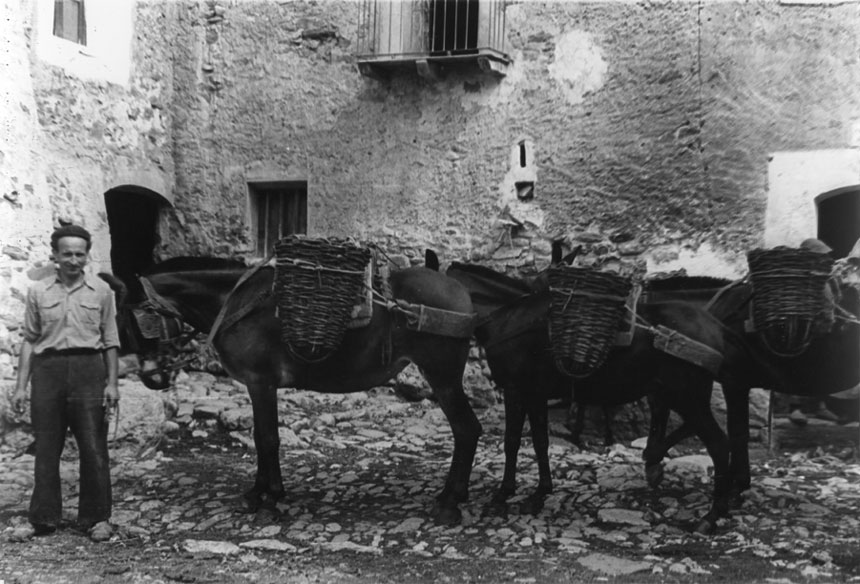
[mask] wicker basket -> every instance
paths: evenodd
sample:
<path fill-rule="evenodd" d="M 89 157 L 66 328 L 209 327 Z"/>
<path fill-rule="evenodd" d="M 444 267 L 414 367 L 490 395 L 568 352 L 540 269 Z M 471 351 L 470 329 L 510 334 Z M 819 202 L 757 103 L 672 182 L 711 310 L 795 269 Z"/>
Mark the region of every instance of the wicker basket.
<path fill-rule="evenodd" d="M 593 269 L 556 266 L 548 270 L 551 295 L 549 326 L 551 345 L 556 365 L 561 372 L 574 377 L 587 377 L 604 363 L 614 343 L 625 308 L 625 304 L 632 287 L 632 280 L 612 273 L 597 271 Z"/>
<path fill-rule="evenodd" d="M 816 331 L 821 330 L 822 313 L 832 309 L 827 301 L 825 290 L 833 265 L 833 260 L 829 255 L 808 250 L 783 247 L 751 250 L 747 257 L 754 297 L 752 308 L 753 323 L 763 342 L 775 355 L 794 356 L 805 351 Z"/>
<path fill-rule="evenodd" d="M 370 258 L 370 251 L 348 240 L 314 239 L 298 236 L 290 236 L 279 241 L 275 247 L 276 262 L 275 287 L 282 338 L 295 356 L 307 361 L 323 360 L 340 345 L 353 309 L 360 298 L 364 284 L 365 270 Z"/>

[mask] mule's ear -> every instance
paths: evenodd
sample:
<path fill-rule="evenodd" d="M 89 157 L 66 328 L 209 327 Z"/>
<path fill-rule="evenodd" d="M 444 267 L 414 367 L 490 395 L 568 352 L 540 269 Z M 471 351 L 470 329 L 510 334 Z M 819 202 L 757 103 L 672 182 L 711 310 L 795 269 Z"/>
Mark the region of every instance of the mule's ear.
<path fill-rule="evenodd" d="M 860 239 L 858 239 L 849 253 L 847 257 L 851 258 L 855 258 L 860 261 Z"/>
<path fill-rule="evenodd" d="M 562 247 L 562 242 L 558 240 L 553 240 L 551 247 L 551 264 L 554 265 L 561 263 L 563 250 Z"/>
<path fill-rule="evenodd" d="M 578 255 L 582 250 L 583 246 L 579 244 L 574 250 L 562 258 L 562 262 L 566 265 L 572 265 L 574 261 Z"/>
<path fill-rule="evenodd" d="M 428 248 L 429 249 L 425 249 L 425 267 L 435 271 L 438 271 L 440 267 L 439 259 L 437 255 L 433 250 Z"/>

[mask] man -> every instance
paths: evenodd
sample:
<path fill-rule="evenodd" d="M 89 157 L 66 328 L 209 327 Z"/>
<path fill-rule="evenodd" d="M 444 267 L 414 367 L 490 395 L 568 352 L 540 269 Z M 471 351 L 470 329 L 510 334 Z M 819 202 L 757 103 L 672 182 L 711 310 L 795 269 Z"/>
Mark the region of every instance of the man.
<path fill-rule="evenodd" d="M 805 426 L 808 422 L 808 415 L 827 421 L 837 422 L 840 418 L 829 409 L 826 401 L 811 397 L 805 398 L 794 396 L 789 397 L 789 408 L 790 412 L 789 419 L 792 423 L 798 426 Z M 831 255 L 833 251 L 832 248 L 819 239 L 813 238 L 807 238 L 801 242 L 800 248 L 823 254 Z M 825 295 L 831 295 L 829 288 L 825 288 Z"/>
<path fill-rule="evenodd" d="M 110 288 L 100 279 L 84 272 L 91 246 L 91 234 L 77 224 L 57 228 L 50 237 L 56 274 L 35 283 L 28 290 L 25 309 L 24 338 L 20 354 L 16 388 L 10 401 L 17 412 L 23 412 L 27 385 L 31 381 L 31 415 L 35 441 L 35 483 L 28 514 L 33 531 L 27 535 L 44 535 L 54 532 L 60 524 L 62 513 L 62 499 L 59 466 L 67 429 L 71 429 L 78 445 L 80 464 L 78 527 L 88 532 L 93 540 L 104 541 L 111 537 L 110 517 L 112 504 L 107 443 L 108 414 L 118 402 L 118 339 L 114 298 Z"/>

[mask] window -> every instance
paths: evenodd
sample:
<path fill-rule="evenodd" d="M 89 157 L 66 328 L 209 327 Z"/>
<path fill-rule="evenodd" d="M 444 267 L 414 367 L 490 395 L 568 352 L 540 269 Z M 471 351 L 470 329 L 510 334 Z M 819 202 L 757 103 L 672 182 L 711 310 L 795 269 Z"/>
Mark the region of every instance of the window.
<path fill-rule="evenodd" d="M 53 35 L 83 45 L 87 45 L 86 24 L 84 0 L 54 0 Z"/>
<path fill-rule="evenodd" d="M 34 32 L 35 56 L 38 61 L 62 69 L 65 74 L 78 79 L 112 83 L 126 88 L 130 88 L 131 52 L 133 48 L 135 8 L 137 0 L 35 0 L 27 3 L 34 6 Z"/>
<path fill-rule="evenodd" d="M 275 243 L 283 237 L 292 234 L 303 234 L 307 232 L 307 183 L 303 181 L 290 181 L 288 182 L 269 182 L 249 183 L 249 190 L 253 224 L 255 231 L 256 250 L 259 255 L 268 256 L 274 249 Z"/>

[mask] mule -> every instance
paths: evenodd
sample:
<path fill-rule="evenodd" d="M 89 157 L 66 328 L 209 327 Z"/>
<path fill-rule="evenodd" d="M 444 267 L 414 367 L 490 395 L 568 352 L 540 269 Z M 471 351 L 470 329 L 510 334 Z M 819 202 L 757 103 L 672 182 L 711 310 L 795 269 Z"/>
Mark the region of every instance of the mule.
<path fill-rule="evenodd" d="M 834 320 L 833 326 L 826 333 L 813 338 L 808 348 L 797 356 L 787 357 L 774 354 L 755 332 L 747 331 L 745 323 L 749 317 L 750 302 L 754 302 L 754 293 L 750 284 L 743 280 L 731 284 L 714 297 L 707 308 L 722 323 L 724 361 L 716 380 L 721 383 L 727 406 L 727 426 L 730 445 L 730 462 L 729 473 L 731 502 L 736 506 L 740 503 L 743 492 L 751 487 L 751 475 L 749 459 L 749 392 L 754 387 L 794 395 L 819 398 L 855 387 L 860 381 L 858 358 L 860 354 L 860 258 L 850 257 L 838 261 L 829 282 Z M 692 433 L 692 428 L 684 424 L 667 437 L 663 437 L 667 410 L 652 412 L 658 419 L 649 439 L 650 465 L 658 464 L 669 448 Z"/>
<path fill-rule="evenodd" d="M 722 339 L 719 333 L 719 323 L 703 309 L 683 302 L 658 302 L 650 304 L 640 303 L 637 309 L 641 322 L 648 322 L 648 327 L 636 327 L 631 346 L 612 348 L 605 363 L 587 377 L 575 381 L 576 393 L 585 402 L 619 405 L 637 400 L 650 394 L 679 413 L 702 439 L 713 461 L 715 470 L 712 507 L 695 528 L 699 533 L 713 532 L 717 519 L 728 513 L 728 440 L 709 409 L 713 375 L 705 369 L 654 348 L 655 326 L 664 325 L 720 352 Z M 490 512 L 505 513 L 507 499 L 516 492 L 516 465 L 525 417 L 529 419 L 539 475 L 538 488 L 525 500 L 524 509 L 532 513 L 540 510 L 553 488 L 548 456 L 548 430 L 547 399 L 570 392 L 572 380 L 558 370 L 551 352 L 548 322 L 551 296 L 547 287 L 535 286 L 535 291 L 511 301 L 508 297 L 495 299 L 502 306 L 480 317 L 475 333 L 478 343 L 483 346 L 495 383 L 503 389 L 505 400 L 505 467 L 503 479 L 491 502 Z M 454 263 L 446 273 L 481 295 L 487 292 L 486 268 Z"/>
<path fill-rule="evenodd" d="M 365 390 L 386 383 L 412 361 L 421 369 L 452 429 L 454 450 L 446 481 L 436 500 L 433 516 L 437 523 L 449 525 L 461 522 L 460 504 L 468 499 L 469 480 L 481 428 L 463 389 L 462 380 L 470 345 L 469 332 L 459 338 L 416 331 L 408 323 L 412 316 L 397 307 L 375 306 L 368 326 L 347 330 L 339 347 L 323 361 L 310 363 L 292 354 L 284 342 L 272 290 L 275 269 L 267 266 L 249 273 L 244 265 L 224 260 L 183 258 L 164 262 L 141 278 L 161 311 L 174 314 L 196 329 L 209 334 L 227 374 L 246 385 L 252 402 L 257 463 L 254 485 L 244 494 L 250 511 L 283 499 L 285 492 L 280 465 L 276 390 L 280 387 L 292 387 L 327 393 L 345 393 Z M 468 291 L 455 280 L 425 267 L 413 267 L 391 273 L 390 284 L 394 300 L 470 315 L 474 312 Z M 223 307 L 228 316 L 212 335 L 212 329 Z M 245 313 L 230 323 L 228 315 Z"/>
<path fill-rule="evenodd" d="M 640 303 L 647 304 L 669 301 L 692 303 L 702 309 L 723 288 L 732 282 L 726 279 L 704 276 L 671 276 L 666 278 L 648 279 L 643 282 Z M 612 427 L 613 412 L 611 407 L 601 402 L 601 395 L 594 396 L 600 403 L 590 403 L 585 401 L 588 396 L 576 393 L 575 389 L 568 417 L 567 426 L 571 433 L 571 441 L 580 446 L 584 422 L 585 406 L 600 406 L 603 411 L 604 431 L 604 443 L 608 446 L 616 442 Z M 650 407 L 658 407 L 649 400 Z M 654 470 L 649 465 L 649 472 Z"/>

